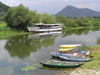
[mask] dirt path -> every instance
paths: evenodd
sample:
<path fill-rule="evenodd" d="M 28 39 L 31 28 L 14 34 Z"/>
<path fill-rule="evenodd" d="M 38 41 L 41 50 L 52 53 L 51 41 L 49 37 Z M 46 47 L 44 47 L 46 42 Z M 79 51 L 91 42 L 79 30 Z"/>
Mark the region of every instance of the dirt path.
<path fill-rule="evenodd" d="M 100 70 L 87 69 L 81 69 L 79 68 L 75 70 L 70 73 L 69 75 L 100 75 Z"/>

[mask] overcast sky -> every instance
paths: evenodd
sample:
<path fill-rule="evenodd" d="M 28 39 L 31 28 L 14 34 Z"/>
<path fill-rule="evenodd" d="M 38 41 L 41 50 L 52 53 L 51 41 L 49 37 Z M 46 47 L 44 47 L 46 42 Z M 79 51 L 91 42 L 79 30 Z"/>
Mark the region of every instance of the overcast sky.
<path fill-rule="evenodd" d="M 22 4 L 26 7 L 29 7 L 30 10 L 37 10 L 38 13 L 43 13 L 47 12 L 49 14 L 54 14 L 54 15 L 58 12 L 64 8 L 69 5 L 71 5 L 78 8 L 88 8 L 93 10 L 98 11 L 100 12 L 100 0 L 0 0 L 2 2 L 7 5 L 11 7 L 14 6 L 19 6 L 17 5 Z"/>

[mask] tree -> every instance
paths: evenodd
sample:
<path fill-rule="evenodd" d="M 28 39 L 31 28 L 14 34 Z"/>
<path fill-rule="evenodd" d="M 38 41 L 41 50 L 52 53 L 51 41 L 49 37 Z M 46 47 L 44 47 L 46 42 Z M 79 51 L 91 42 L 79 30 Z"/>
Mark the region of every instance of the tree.
<path fill-rule="evenodd" d="M 42 14 L 38 14 L 36 10 L 33 11 L 33 10 L 30 11 L 28 7 L 24 7 L 24 6 L 25 5 L 21 4 L 17 7 L 11 7 L 8 11 L 4 17 L 4 19 L 7 24 L 7 26 L 11 27 L 12 29 L 23 30 L 27 30 L 27 25 L 29 25 L 29 26 L 33 24 L 34 23 L 41 23 L 39 22 L 48 23 L 54 23 L 55 22 L 55 18 L 52 13 L 50 16 L 49 14 L 45 13 L 41 15 Z"/>
<path fill-rule="evenodd" d="M 84 27 L 88 24 L 86 23 L 89 23 L 88 19 L 85 17 L 81 18 L 77 18 L 75 21 L 76 23 L 83 27 Z"/>
<path fill-rule="evenodd" d="M 34 11 L 31 10 L 31 12 L 28 7 L 24 7 L 24 6 L 25 5 L 21 4 L 17 7 L 11 7 L 8 11 L 4 17 L 4 19 L 7 24 L 7 26 L 11 27 L 13 30 L 13 28 L 19 30 L 27 30 L 27 24 L 33 24 L 31 23 L 36 22 L 36 18 L 35 20 L 37 13 L 36 14 L 37 11 L 36 10 Z"/>
<path fill-rule="evenodd" d="M 53 14 L 51 14 L 43 13 L 41 16 L 41 22 L 46 24 L 55 23 L 55 16 L 54 18 Z"/>
<path fill-rule="evenodd" d="M 21 3 L 18 7 L 11 7 L 6 14 L 4 18 L 4 19 L 7 24 L 7 26 L 12 27 L 10 28 L 14 28 L 18 30 L 25 30 L 27 26 L 28 19 L 29 9 L 28 7 L 24 7 Z"/>
<path fill-rule="evenodd" d="M 40 14 L 39 13 L 38 15 L 36 10 L 32 11 L 34 10 L 31 10 L 28 15 L 28 21 L 27 19 L 28 26 L 30 26 L 34 23 L 36 23 L 40 21 L 39 18 L 40 18 Z"/>
<path fill-rule="evenodd" d="M 65 23 L 67 18 L 65 17 L 67 16 L 61 15 L 60 15 L 56 17 L 56 21 L 61 23 Z"/>

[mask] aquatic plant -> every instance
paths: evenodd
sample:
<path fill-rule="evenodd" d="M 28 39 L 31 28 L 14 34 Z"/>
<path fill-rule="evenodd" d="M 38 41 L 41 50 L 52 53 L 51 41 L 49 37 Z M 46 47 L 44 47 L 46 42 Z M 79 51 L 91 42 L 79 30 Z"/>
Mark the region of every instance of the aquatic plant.
<path fill-rule="evenodd" d="M 30 66 L 28 64 L 25 68 L 21 68 L 21 71 L 26 71 L 26 72 L 30 70 L 35 71 L 33 70 L 39 69 L 37 68 L 41 66 L 40 65 L 36 63 Z"/>

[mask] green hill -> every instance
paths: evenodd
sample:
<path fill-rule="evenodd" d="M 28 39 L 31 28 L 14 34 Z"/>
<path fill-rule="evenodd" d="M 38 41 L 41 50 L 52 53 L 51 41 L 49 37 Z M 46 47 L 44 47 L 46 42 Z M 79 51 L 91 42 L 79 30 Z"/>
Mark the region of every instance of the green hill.
<path fill-rule="evenodd" d="M 0 1 L 0 17 L 4 15 L 8 10 L 10 7 L 4 4 Z"/>

